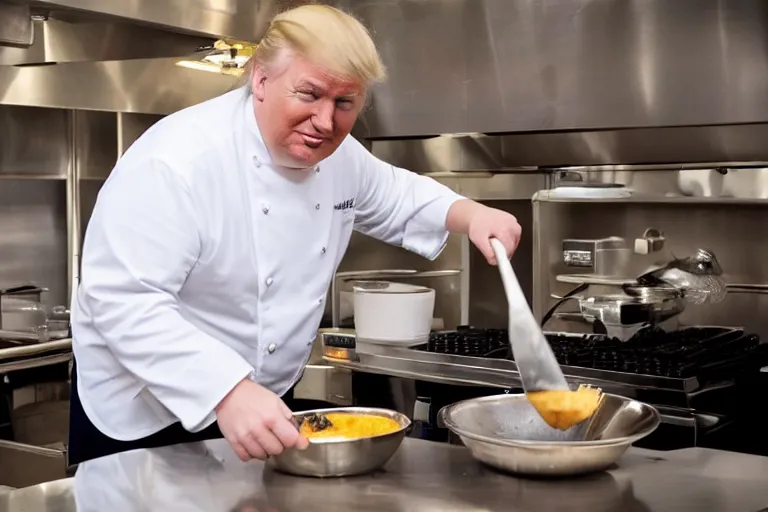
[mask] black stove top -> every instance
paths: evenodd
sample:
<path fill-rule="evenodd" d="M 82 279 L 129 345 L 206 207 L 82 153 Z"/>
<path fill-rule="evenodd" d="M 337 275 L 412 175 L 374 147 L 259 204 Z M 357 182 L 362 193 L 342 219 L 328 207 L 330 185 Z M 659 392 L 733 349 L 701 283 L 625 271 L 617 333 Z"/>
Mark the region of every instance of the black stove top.
<path fill-rule="evenodd" d="M 744 333 L 741 329 L 717 327 L 691 327 L 680 330 L 667 332 L 656 328 L 645 329 L 627 341 L 600 334 L 545 333 L 559 363 L 568 366 L 676 378 L 708 376 L 726 374 L 732 375 L 741 370 L 760 367 L 768 363 L 768 345 L 760 343 L 758 336 Z M 453 331 L 440 331 L 432 333 L 427 344 L 419 346 L 414 349 L 428 352 L 487 358 L 514 359 L 509 346 L 506 329 L 489 329 L 463 326 Z"/>

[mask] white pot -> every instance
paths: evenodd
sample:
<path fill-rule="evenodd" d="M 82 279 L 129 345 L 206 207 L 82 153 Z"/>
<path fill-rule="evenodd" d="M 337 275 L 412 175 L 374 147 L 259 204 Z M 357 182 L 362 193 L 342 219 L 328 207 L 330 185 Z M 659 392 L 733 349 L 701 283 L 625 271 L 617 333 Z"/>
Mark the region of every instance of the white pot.
<path fill-rule="evenodd" d="M 391 345 L 413 346 L 427 341 L 430 333 L 435 303 L 435 290 L 430 288 L 401 283 L 378 281 L 367 281 L 354 284 L 354 316 L 356 336 L 358 340 Z"/>

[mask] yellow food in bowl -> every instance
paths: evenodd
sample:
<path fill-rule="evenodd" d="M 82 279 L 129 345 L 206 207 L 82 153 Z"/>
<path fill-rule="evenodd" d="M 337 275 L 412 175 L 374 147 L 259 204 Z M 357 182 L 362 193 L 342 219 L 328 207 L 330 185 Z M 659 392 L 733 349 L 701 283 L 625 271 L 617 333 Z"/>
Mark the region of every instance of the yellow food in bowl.
<path fill-rule="evenodd" d="M 602 390 L 581 385 L 576 391 L 563 390 L 541 391 L 527 393 L 527 398 L 548 425 L 555 429 L 566 430 L 590 418 L 598 409 L 602 396 Z"/>
<path fill-rule="evenodd" d="M 387 417 L 366 414 L 344 413 L 328 413 L 324 415 L 333 425 L 316 432 L 307 421 L 302 422 L 300 429 L 301 434 L 309 439 L 314 439 L 340 437 L 349 439 L 370 437 L 388 434 L 400 430 L 402 426 L 396 421 Z"/>

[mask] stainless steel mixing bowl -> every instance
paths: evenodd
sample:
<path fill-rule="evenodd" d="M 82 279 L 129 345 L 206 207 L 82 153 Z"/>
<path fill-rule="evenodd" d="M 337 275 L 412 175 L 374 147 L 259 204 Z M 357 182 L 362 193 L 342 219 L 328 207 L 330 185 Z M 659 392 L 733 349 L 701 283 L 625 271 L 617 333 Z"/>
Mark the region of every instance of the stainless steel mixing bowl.
<path fill-rule="evenodd" d="M 618 460 L 632 443 L 652 433 L 660 423 L 659 412 L 650 405 L 615 395 L 605 394 L 601 407 L 592 418 L 566 431 L 555 430 L 546 424 L 523 394 L 505 394 L 462 401 L 443 408 L 439 414 L 439 421 L 460 437 L 475 459 L 499 469 L 518 474 L 546 476 L 566 476 L 604 470 Z"/>
<path fill-rule="evenodd" d="M 412 422 L 403 414 L 387 409 L 356 407 L 346 407 L 344 408 L 321 409 L 297 413 L 293 415 L 300 423 L 304 416 L 314 413 L 348 413 L 381 416 L 393 419 L 400 425 L 400 429 L 392 433 L 373 437 L 351 439 L 331 438 L 310 440 L 310 446 L 305 450 L 289 449 L 271 459 L 278 470 L 298 476 L 329 477 L 351 476 L 368 473 L 381 468 L 395 453 L 404 439 L 406 431 Z"/>

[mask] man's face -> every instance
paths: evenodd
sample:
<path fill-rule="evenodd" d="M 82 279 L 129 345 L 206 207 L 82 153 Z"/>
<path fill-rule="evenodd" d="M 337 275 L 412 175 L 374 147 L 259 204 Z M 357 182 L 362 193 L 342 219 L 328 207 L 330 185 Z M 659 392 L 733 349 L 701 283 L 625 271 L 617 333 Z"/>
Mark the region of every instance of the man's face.
<path fill-rule="evenodd" d="M 307 168 L 313 166 L 333 153 L 350 132 L 364 104 L 365 96 L 365 86 L 357 81 L 332 75 L 322 68 L 297 55 L 286 54 L 270 69 L 255 69 L 252 78 L 255 113 L 262 136 L 274 162 L 279 165 L 291 168 Z"/>

